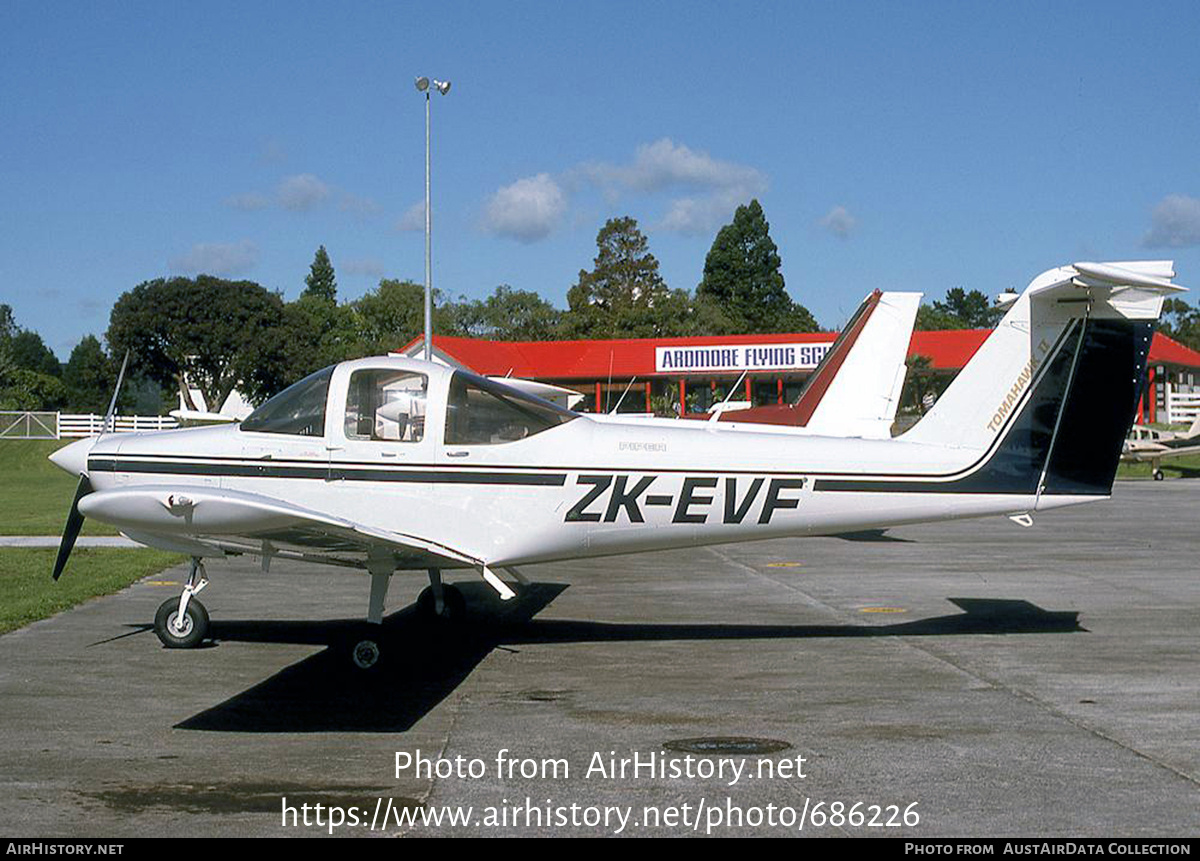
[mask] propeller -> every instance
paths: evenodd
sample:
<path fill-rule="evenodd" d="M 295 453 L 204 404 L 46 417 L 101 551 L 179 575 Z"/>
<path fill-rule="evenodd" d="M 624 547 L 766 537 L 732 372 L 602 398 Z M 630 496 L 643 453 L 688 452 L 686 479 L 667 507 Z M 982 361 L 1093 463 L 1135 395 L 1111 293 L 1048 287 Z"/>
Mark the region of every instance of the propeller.
<path fill-rule="evenodd" d="M 53 578 L 56 582 L 61 575 L 74 546 L 85 519 L 78 507 L 79 502 L 83 497 L 92 492 L 93 488 L 87 475 L 83 474 L 80 478 L 67 518 L 55 563 L 53 573 Z"/>
<path fill-rule="evenodd" d="M 81 445 L 90 450 L 95 441 L 80 440 L 57 451 L 51 458 L 55 463 L 78 473 L 80 477 L 67 517 L 55 562 L 52 576 L 56 582 L 63 572 L 86 518 L 79 510 L 79 501 L 92 492 L 93 488 L 86 470 L 87 450 L 78 450 Z M 115 429 L 115 411 L 129 356 L 128 349 L 123 359 L 114 391 L 97 441 L 106 433 Z"/>

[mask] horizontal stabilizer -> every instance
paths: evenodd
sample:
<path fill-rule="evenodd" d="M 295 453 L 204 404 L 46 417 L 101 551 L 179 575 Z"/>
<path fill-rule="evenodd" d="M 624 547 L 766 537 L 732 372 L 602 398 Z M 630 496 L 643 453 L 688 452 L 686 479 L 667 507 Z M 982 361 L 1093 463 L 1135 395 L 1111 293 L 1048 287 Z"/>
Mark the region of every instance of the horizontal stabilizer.
<path fill-rule="evenodd" d="M 1136 287 L 1170 293 L 1186 292 L 1186 288 L 1174 284 L 1169 280 L 1175 276 L 1172 261 L 1155 261 L 1150 264 L 1111 264 L 1083 262 L 1075 262 L 1072 266 L 1078 273 L 1077 282 L 1082 286 L 1092 286 L 1107 285 Z"/>

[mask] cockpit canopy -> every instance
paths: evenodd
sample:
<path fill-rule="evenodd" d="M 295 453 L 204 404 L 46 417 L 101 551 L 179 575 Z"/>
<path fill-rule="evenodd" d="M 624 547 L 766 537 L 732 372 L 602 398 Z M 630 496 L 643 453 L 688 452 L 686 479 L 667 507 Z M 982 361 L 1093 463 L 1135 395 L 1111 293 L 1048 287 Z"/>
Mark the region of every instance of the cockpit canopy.
<path fill-rule="evenodd" d="M 457 370 L 451 379 L 447 407 L 444 443 L 461 445 L 505 443 L 529 437 L 577 417 L 576 413 L 510 387 Z"/>
<path fill-rule="evenodd" d="M 385 365 L 347 368 L 348 378 L 334 375 L 341 366 L 331 366 L 308 376 L 271 398 L 240 423 L 241 430 L 301 436 L 325 436 L 327 413 L 331 413 L 335 430 L 339 420 L 346 440 L 419 443 L 430 437 L 451 445 L 495 445 L 524 439 L 576 418 L 576 413 L 508 386 L 459 370 L 451 372 L 438 368 L 431 374 L 423 372 L 430 366 L 392 362 Z M 342 401 L 340 381 L 346 381 Z"/>
<path fill-rule="evenodd" d="M 240 424 L 241 430 L 308 436 L 323 436 L 329 385 L 335 366 L 329 366 L 306 377 L 267 400 Z"/>

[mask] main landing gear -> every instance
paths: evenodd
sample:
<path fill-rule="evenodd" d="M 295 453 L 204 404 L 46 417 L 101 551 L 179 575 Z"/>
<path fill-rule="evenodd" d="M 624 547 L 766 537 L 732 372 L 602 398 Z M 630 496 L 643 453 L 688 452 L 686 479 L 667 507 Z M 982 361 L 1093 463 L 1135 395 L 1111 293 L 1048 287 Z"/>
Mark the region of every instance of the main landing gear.
<path fill-rule="evenodd" d="M 159 639 L 166 648 L 195 648 L 206 638 L 209 627 L 209 618 L 204 605 L 193 597 L 209 585 L 201 557 L 192 557 L 188 580 L 179 599 L 169 599 L 160 606 L 155 617 L 154 630 Z"/>
<path fill-rule="evenodd" d="M 368 568 L 372 578 L 370 602 L 368 612 L 368 634 L 354 643 L 350 651 L 351 660 L 356 667 L 362 670 L 370 670 L 377 665 L 382 656 L 382 651 L 377 633 L 382 622 L 383 609 L 390 578 L 393 572 L 390 558 L 377 560 L 368 560 Z M 442 625 L 461 622 L 466 616 L 466 602 L 460 590 L 456 587 L 442 582 L 440 569 L 432 568 L 428 570 L 430 585 L 421 592 L 416 603 L 417 610 L 421 617 L 432 623 Z"/>

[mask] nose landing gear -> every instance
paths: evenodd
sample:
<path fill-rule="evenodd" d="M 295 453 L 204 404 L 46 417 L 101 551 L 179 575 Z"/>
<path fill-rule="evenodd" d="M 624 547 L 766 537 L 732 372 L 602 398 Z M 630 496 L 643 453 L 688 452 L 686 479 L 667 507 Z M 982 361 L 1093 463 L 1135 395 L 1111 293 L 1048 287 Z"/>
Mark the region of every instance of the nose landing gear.
<path fill-rule="evenodd" d="M 202 559 L 193 556 L 187 582 L 179 599 L 168 599 L 159 607 L 155 617 L 154 628 L 156 635 L 165 648 L 195 648 L 208 636 L 209 619 L 205 606 L 193 597 L 209 585 Z"/>

